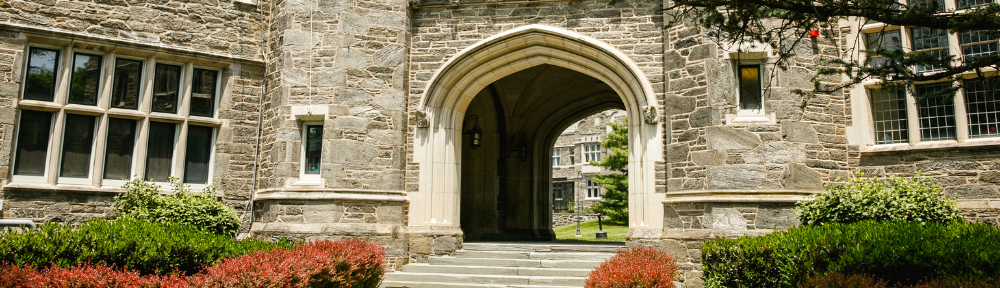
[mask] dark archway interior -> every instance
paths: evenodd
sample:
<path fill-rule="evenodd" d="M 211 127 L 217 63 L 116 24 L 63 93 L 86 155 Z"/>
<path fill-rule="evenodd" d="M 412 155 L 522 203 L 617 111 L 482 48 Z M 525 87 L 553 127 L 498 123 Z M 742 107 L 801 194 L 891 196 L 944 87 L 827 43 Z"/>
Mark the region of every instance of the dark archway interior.
<path fill-rule="evenodd" d="M 550 191 L 551 173 L 550 157 L 553 140 L 569 125 L 591 114 L 611 108 L 624 109 L 625 105 L 613 89 L 595 78 L 569 69 L 550 65 L 539 65 L 507 76 L 491 84 L 477 94 L 466 111 L 463 126 L 461 178 L 461 225 L 466 241 L 505 241 L 552 240 Z M 477 124 L 482 133 L 481 146 L 473 147 L 470 133 Z"/>

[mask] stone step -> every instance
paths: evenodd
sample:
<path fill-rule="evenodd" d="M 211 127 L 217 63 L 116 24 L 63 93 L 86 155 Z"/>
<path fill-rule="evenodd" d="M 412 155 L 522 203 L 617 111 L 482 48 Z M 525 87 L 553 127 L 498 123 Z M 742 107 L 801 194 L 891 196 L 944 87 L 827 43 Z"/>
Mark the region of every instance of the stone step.
<path fill-rule="evenodd" d="M 581 286 L 552 286 L 530 285 L 509 285 L 487 284 L 450 283 L 426 282 L 400 281 L 383 281 L 380 287 L 383 288 L 457 288 L 578 288 Z"/>
<path fill-rule="evenodd" d="M 600 265 L 601 261 L 569 260 L 547 260 L 525 259 L 501 259 L 479 258 L 460 258 L 447 256 L 445 257 L 431 257 L 428 262 L 432 265 L 445 265 L 468 266 L 482 266 L 505 267 L 524 267 L 547 268 L 587 269 L 592 269 Z"/>
<path fill-rule="evenodd" d="M 384 281 L 401 281 L 422 282 L 445 283 L 480 284 L 509 285 L 536 285 L 559 286 L 574 286 L 579 287 L 585 284 L 586 279 L 582 277 L 564 277 L 542 276 L 527 276 L 493 275 L 459 274 L 427 273 L 395 272 L 385 274 Z"/>
<path fill-rule="evenodd" d="M 614 255 L 613 253 L 572 252 L 523 252 L 493 251 L 459 250 L 455 252 L 455 257 L 460 258 L 478 258 L 501 259 L 522 259 L 545 260 L 575 260 L 598 261 L 603 261 Z"/>
<path fill-rule="evenodd" d="M 544 276 L 567 277 L 587 277 L 592 269 L 570 269 L 548 268 L 507 267 L 469 266 L 441 265 L 432 265 L 425 263 L 415 263 L 402 266 L 401 272 L 426 273 L 474 274 L 494 275 L 529 276 Z"/>
<path fill-rule="evenodd" d="M 462 244 L 462 250 L 475 251 L 495 251 L 518 252 L 583 252 L 606 253 L 615 253 L 621 248 L 625 248 L 624 243 L 617 242 L 599 243 L 594 243 L 590 242 L 581 244 L 548 244 L 540 243 L 536 244 L 516 243 L 471 243 L 467 242 Z"/>

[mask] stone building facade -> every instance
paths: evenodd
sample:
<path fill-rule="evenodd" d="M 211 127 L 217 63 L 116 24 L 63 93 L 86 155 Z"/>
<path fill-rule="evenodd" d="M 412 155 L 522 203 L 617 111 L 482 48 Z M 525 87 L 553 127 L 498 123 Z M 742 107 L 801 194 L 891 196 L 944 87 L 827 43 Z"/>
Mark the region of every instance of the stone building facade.
<path fill-rule="evenodd" d="M 219 198 L 235 207 L 244 221 L 242 232 L 257 238 L 290 237 L 304 239 L 370 238 L 387 246 L 393 264 L 425 261 L 427 256 L 453 253 L 465 241 L 551 239 L 552 150 L 562 132 L 585 115 L 620 108 L 630 120 L 630 244 L 657 246 L 681 256 L 688 285 L 697 286 L 701 241 L 718 236 L 759 235 L 796 225 L 794 203 L 859 169 L 870 175 L 932 175 L 972 220 L 996 223 L 1000 199 L 1000 153 L 989 123 L 968 117 L 997 113 L 971 109 L 983 101 L 970 99 L 993 91 L 962 91 L 944 115 L 922 115 L 913 94 L 887 94 L 874 83 L 804 99 L 791 91 L 812 86 L 810 79 L 822 60 L 854 57 L 871 28 L 852 20 L 821 27 L 820 38 L 782 44 L 796 52 L 787 69 L 775 69 L 770 45 L 716 43 L 693 21 L 674 21 L 668 3 L 651 1 L 416 1 L 388 0 L 322 1 L 0 0 L 0 174 L 4 217 L 38 221 L 73 221 L 112 216 L 110 205 L 124 178 L 176 178 L 198 188 L 212 183 Z M 903 104 L 907 117 L 883 118 L 885 98 Z M 923 127 L 921 120 L 933 116 L 954 121 L 949 127 Z M 971 44 L 945 33 L 952 56 Z M 910 27 L 899 29 L 904 50 L 913 47 Z M 819 79 L 828 85 L 844 82 L 838 75 Z M 877 128 L 896 120 L 895 131 Z M 920 134 L 926 129 L 939 129 L 943 134 Z"/>
<path fill-rule="evenodd" d="M 613 122 L 621 124 L 625 111 L 619 110 L 607 110 L 590 116 L 573 124 L 561 133 L 552 149 L 551 160 L 552 170 L 552 213 L 571 212 L 577 208 L 586 210 L 593 204 L 600 201 L 604 189 L 592 180 L 595 174 L 610 173 L 606 168 L 591 165 L 589 161 L 601 161 L 610 151 L 600 145 L 611 131 L 609 124 Z"/>

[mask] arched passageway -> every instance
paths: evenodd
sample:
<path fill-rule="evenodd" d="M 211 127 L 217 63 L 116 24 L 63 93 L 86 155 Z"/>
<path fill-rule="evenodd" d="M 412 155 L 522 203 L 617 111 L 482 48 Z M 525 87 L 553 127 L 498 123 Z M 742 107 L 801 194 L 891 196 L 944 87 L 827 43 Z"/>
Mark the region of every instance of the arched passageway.
<path fill-rule="evenodd" d="M 655 194 L 654 179 L 655 163 L 662 160 L 662 128 L 658 125 L 652 88 L 640 69 L 619 51 L 597 40 L 561 29 L 540 25 L 529 25 L 498 34 L 465 49 L 446 63 L 432 78 L 417 108 L 425 117 L 414 136 L 414 162 L 419 164 L 419 192 L 410 193 L 409 224 L 413 235 L 453 234 L 465 227 L 469 236 L 482 237 L 492 234 L 515 234 L 542 239 L 549 237 L 551 215 L 548 197 L 551 176 L 548 154 L 558 134 L 572 123 L 590 114 L 611 108 L 625 109 L 629 119 L 629 168 L 630 230 L 662 230 L 662 194 Z M 473 128 L 477 118 L 484 133 L 483 145 L 473 150 L 463 133 Z M 463 211 L 463 201 L 470 207 L 498 207 L 493 210 L 477 208 L 473 211 Z M 475 221 L 464 226 L 463 221 Z"/>

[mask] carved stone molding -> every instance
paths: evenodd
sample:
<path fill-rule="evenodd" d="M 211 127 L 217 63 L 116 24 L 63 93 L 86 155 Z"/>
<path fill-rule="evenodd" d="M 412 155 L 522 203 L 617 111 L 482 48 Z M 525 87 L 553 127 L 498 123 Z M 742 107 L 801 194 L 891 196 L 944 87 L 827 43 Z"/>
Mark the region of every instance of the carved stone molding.
<path fill-rule="evenodd" d="M 416 122 L 416 127 L 419 128 L 427 128 L 431 125 L 430 124 L 427 113 L 422 111 L 417 111 L 415 112 Z"/>
<path fill-rule="evenodd" d="M 649 124 L 653 124 L 658 123 L 658 116 L 657 109 L 653 106 L 644 106 L 640 109 L 642 109 L 643 116 L 645 123 Z"/>

